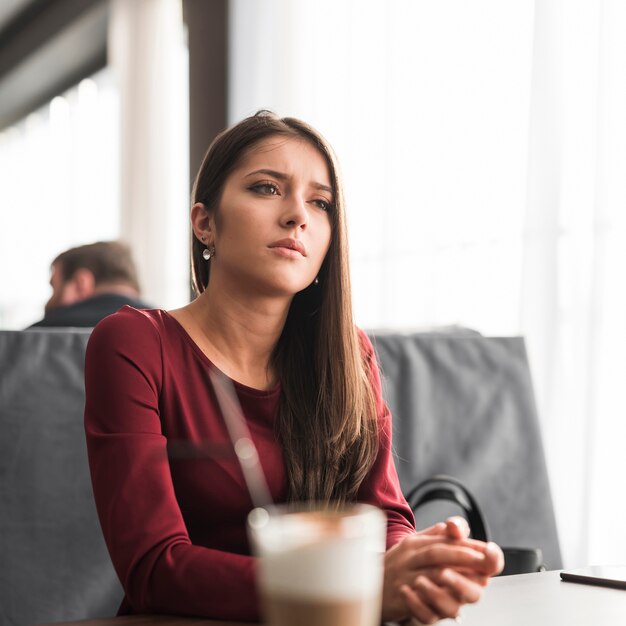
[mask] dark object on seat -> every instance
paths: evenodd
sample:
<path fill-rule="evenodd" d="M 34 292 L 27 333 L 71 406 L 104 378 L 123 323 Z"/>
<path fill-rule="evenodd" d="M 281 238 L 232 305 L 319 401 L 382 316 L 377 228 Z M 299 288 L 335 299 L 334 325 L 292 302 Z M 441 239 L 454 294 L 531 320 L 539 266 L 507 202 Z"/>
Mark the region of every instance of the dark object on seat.
<path fill-rule="evenodd" d="M 540 548 L 520 548 L 502 547 L 505 559 L 505 565 L 503 570 L 500 575 L 503 576 L 526 573 L 541 572 L 546 571 L 546 567 L 543 561 L 543 554 Z"/>
<path fill-rule="evenodd" d="M 535 546 L 541 549 L 549 569 L 561 569 L 561 557 L 543 448 L 526 351 L 523 338 L 488 338 L 471 331 L 447 329 L 440 333 L 370 333 L 381 367 L 384 394 L 393 416 L 396 463 L 403 491 L 407 493 L 424 479 L 437 475 L 459 476 L 480 504 L 494 541 L 503 546 Z M 423 527 L 450 514 L 458 513 L 458 507 L 434 502 L 422 507 L 424 514 L 417 527 Z"/>
<path fill-rule="evenodd" d="M 453 502 L 461 508 L 469 524 L 471 537 L 483 541 L 490 541 L 490 535 L 487 523 L 478 503 L 466 487 L 458 480 L 452 477 L 440 475 L 427 479 L 418 485 L 407 494 L 407 501 L 416 515 L 421 507 L 428 502 L 445 500 Z M 520 548 L 502 547 L 505 558 L 505 564 L 501 575 L 509 575 L 545 571 L 542 552 L 540 548 Z"/>
<path fill-rule="evenodd" d="M 409 492 L 406 496 L 407 501 L 416 516 L 419 508 L 426 503 L 437 500 L 448 500 L 457 504 L 461 507 L 470 527 L 471 535 L 476 540 L 489 541 L 489 531 L 480 509 L 474 498 L 464 485 L 452 477 L 444 476 L 435 476 L 422 482 Z"/>
<path fill-rule="evenodd" d="M 0 331 L 0 536 L 0 625 L 15 626 L 111 616 L 115 616 L 122 597 L 122 590 L 110 561 L 96 513 L 87 461 L 83 419 L 84 400 L 83 361 L 89 331 L 45 330 L 19 332 Z"/>

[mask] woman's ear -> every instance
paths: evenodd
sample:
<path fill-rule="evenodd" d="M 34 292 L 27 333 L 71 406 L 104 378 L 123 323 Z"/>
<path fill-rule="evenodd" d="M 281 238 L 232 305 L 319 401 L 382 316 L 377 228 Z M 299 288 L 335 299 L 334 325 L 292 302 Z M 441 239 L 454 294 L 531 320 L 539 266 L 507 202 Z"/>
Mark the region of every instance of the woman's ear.
<path fill-rule="evenodd" d="M 207 243 L 211 242 L 215 232 L 214 211 L 208 208 L 203 203 L 197 202 L 191 207 L 191 222 L 193 231 L 196 237 L 201 241 Z"/>

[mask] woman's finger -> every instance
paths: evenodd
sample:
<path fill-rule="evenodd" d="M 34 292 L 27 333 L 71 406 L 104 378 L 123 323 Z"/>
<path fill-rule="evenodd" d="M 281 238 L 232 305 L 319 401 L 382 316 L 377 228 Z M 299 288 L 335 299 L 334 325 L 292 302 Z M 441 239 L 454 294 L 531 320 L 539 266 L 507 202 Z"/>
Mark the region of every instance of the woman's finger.
<path fill-rule="evenodd" d="M 504 556 L 500 547 L 493 542 L 479 542 L 479 545 L 472 545 L 473 549 L 484 553 L 485 559 L 480 569 L 481 573 L 487 576 L 493 576 L 499 574 L 502 570 L 504 566 Z"/>
<path fill-rule="evenodd" d="M 492 542 L 487 542 L 485 553 L 486 557 L 486 564 L 489 570 L 484 572 L 491 576 L 499 574 L 504 569 L 504 556 L 500 547 L 496 544 Z"/>
<path fill-rule="evenodd" d="M 490 576 L 476 572 L 476 570 L 468 568 L 458 567 L 453 569 L 458 573 L 469 579 L 482 587 L 486 587 L 490 580 Z"/>
<path fill-rule="evenodd" d="M 416 532 L 417 535 L 430 535 L 445 536 L 448 534 L 447 523 L 445 522 L 439 522 L 425 529 L 422 529 Z"/>
<path fill-rule="evenodd" d="M 438 542 L 432 544 L 423 546 L 413 552 L 407 558 L 407 567 L 411 570 L 415 570 L 427 568 L 460 567 L 472 569 L 480 573 L 485 566 L 486 557 L 484 553 L 461 545 Z"/>
<path fill-rule="evenodd" d="M 483 541 L 473 539 L 468 537 L 459 539 L 451 537 L 448 531 L 447 523 L 441 522 L 426 529 L 421 530 L 406 537 L 402 542 L 408 545 L 421 546 L 441 542 L 445 542 L 472 548 L 480 552 L 486 552 L 487 548 L 489 544 Z"/>
<path fill-rule="evenodd" d="M 441 587 L 425 576 L 420 575 L 416 579 L 414 585 L 415 590 L 422 601 L 434 614 L 440 618 L 456 618 L 459 614 L 460 609 L 463 603 L 457 598 L 455 593 L 447 587 Z"/>
<path fill-rule="evenodd" d="M 409 613 L 423 624 L 433 624 L 439 620 L 439 618 L 420 597 L 417 592 L 407 585 L 402 585 L 400 590 L 408 608 Z"/>
<path fill-rule="evenodd" d="M 431 535 L 426 536 L 415 536 L 407 539 L 408 566 L 414 569 L 424 567 L 437 566 L 441 567 L 452 566 L 473 570 L 475 574 L 489 577 L 499 574 L 504 566 L 504 557 L 501 549 L 493 542 L 484 542 L 472 540 L 443 540 Z M 440 562 L 436 561 L 439 556 L 444 560 Z"/>
<path fill-rule="evenodd" d="M 478 583 L 467 577 L 451 569 L 443 569 L 435 574 L 432 578 L 438 585 L 447 587 L 461 604 L 475 603 L 482 597 L 482 586 Z"/>
<path fill-rule="evenodd" d="M 469 524 L 466 519 L 460 516 L 454 516 L 449 518 L 444 522 L 440 522 L 418 532 L 417 534 L 424 535 L 446 536 L 452 539 L 460 539 L 460 540 L 469 538 L 470 532 Z"/>
<path fill-rule="evenodd" d="M 469 525 L 466 519 L 460 516 L 454 516 L 447 519 L 445 523 L 447 535 L 454 539 L 467 539 L 470 534 L 470 530 Z"/>

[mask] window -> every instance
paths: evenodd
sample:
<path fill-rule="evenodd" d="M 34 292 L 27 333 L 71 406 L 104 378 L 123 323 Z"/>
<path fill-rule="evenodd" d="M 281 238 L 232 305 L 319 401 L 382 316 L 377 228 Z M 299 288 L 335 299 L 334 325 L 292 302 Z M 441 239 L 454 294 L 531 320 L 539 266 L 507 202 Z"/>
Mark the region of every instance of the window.
<path fill-rule="evenodd" d="M 120 228 L 119 195 L 119 103 L 118 92 L 110 70 L 104 69 L 58 97 L 20 122 L 0 132 L 0 170 L 2 177 L 0 188 L 0 294 L 0 327 L 4 329 L 18 329 L 36 321 L 43 315 L 42 304 L 49 296 L 49 265 L 54 257 L 68 247 L 98 240 L 118 238 Z"/>

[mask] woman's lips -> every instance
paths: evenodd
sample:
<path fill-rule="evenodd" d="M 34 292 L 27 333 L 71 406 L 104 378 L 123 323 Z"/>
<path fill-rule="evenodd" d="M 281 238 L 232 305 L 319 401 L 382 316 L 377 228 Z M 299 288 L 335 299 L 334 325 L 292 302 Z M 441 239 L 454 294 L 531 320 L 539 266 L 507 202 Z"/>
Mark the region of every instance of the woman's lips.
<path fill-rule="evenodd" d="M 306 249 L 302 242 L 298 240 L 289 238 L 285 238 L 277 241 L 269 245 L 269 248 L 276 249 L 276 252 L 292 257 L 297 256 L 307 257 Z"/>

